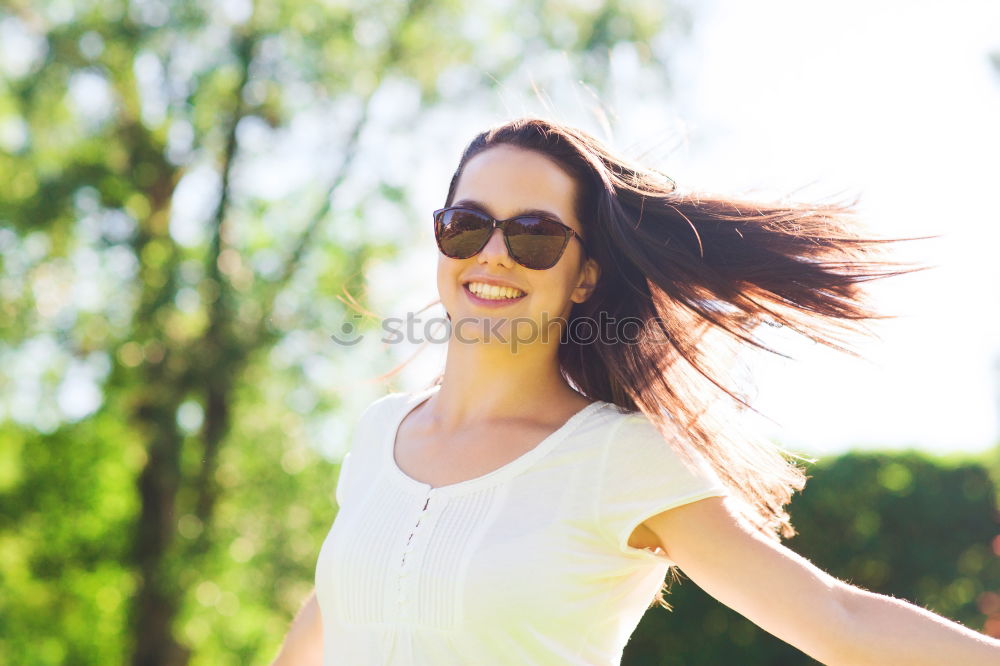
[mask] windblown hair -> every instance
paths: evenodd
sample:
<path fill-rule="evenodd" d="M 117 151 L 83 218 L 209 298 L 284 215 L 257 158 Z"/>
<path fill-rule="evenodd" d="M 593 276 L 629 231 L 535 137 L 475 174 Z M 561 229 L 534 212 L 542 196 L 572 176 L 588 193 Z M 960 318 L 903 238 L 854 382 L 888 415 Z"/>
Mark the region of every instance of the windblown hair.
<path fill-rule="evenodd" d="M 740 348 L 756 347 L 780 354 L 753 334 L 760 325 L 784 326 L 822 344 L 851 353 L 842 334 L 863 330 L 862 321 L 883 317 L 865 303 L 861 282 L 920 269 L 876 258 L 876 250 L 893 240 L 860 236 L 850 204 L 763 204 L 749 201 L 678 192 L 673 180 L 660 172 L 627 162 L 584 131 L 533 116 L 503 123 L 477 135 L 467 147 L 452 178 L 445 205 L 450 207 L 463 169 L 470 159 L 493 146 L 508 145 L 539 152 L 564 169 L 576 183 L 575 213 L 583 226 L 587 253 L 600 265 L 601 275 L 590 299 L 573 307 L 568 324 L 569 330 L 585 318 L 641 321 L 644 333 L 636 343 L 625 344 L 599 339 L 578 342 L 582 336 L 567 335 L 558 350 L 562 373 L 586 397 L 613 403 L 626 411 L 641 411 L 664 433 L 665 438 L 685 461 L 692 462 L 694 452 L 707 460 L 733 493 L 742 516 L 757 530 L 776 540 L 796 534 L 785 507 L 794 492 L 804 488 L 807 476 L 786 452 L 762 438 L 738 434 L 733 424 L 722 417 L 720 398 L 737 401 L 731 406 L 750 406 L 726 381 L 724 368 Z M 670 609 L 663 598 L 664 586 L 652 601 Z"/>

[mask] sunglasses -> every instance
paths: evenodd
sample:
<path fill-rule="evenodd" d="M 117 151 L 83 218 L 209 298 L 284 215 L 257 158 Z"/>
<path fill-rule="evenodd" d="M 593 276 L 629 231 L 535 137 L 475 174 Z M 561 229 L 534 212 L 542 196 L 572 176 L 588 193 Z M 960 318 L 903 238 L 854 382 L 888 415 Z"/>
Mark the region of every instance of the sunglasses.
<path fill-rule="evenodd" d="M 529 269 L 542 270 L 550 268 L 558 262 L 571 238 L 576 237 L 583 245 L 583 240 L 577 232 L 558 221 L 533 215 L 520 216 L 504 220 L 497 220 L 480 211 L 461 207 L 452 207 L 433 211 L 435 236 L 439 250 L 446 256 L 457 259 L 466 259 L 476 255 L 485 247 L 495 228 L 500 228 L 509 254 L 517 263 Z"/>

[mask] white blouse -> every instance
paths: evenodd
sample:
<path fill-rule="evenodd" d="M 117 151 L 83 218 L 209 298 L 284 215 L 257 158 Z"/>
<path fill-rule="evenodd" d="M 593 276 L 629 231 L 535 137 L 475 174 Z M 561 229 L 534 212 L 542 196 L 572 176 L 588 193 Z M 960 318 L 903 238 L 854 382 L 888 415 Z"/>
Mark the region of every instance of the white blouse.
<path fill-rule="evenodd" d="M 579 665 L 620 665 L 623 649 L 659 589 L 672 562 L 659 550 L 636 549 L 627 544 L 634 527 L 668 508 L 730 492 L 702 458 L 694 471 L 684 464 L 645 415 L 623 413 L 610 402 L 590 403 L 528 452 L 486 475 L 436 488 L 407 476 L 396 464 L 393 452 L 396 432 L 405 415 L 432 395 L 438 386 L 420 392 L 390 394 L 374 402 L 363 412 L 335 489 L 339 511 L 321 549 L 314 578 L 323 622 L 324 666 Z"/>

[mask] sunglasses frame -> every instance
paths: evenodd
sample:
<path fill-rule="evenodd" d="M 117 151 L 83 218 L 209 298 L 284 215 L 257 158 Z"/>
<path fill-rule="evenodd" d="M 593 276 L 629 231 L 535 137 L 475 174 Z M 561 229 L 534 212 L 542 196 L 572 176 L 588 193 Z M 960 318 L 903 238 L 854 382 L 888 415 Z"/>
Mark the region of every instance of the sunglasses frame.
<path fill-rule="evenodd" d="M 530 270 L 547 270 L 556 265 L 565 252 L 571 238 L 575 238 L 580 242 L 586 257 L 586 246 L 580 234 L 565 224 L 552 218 L 538 215 L 520 215 L 503 220 L 498 220 L 483 211 L 465 206 L 452 206 L 433 211 L 433 217 L 435 225 L 435 240 L 440 251 L 446 256 L 457 259 L 467 259 L 479 254 L 489 241 L 495 229 L 500 228 L 508 255 L 518 264 Z M 556 224 L 563 228 L 566 232 L 563 244 L 553 262 L 546 266 L 538 268 L 527 266 L 515 256 L 511 248 L 508 236 L 508 223 L 524 218 L 543 220 Z M 441 215 L 451 210 L 459 210 L 477 215 L 482 218 L 491 222 L 491 226 L 482 245 L 474 252 L 465 257 L 454 256 L 445 251 L 441 246 L 437 231 L 439 224 L 438 220 Z"/>

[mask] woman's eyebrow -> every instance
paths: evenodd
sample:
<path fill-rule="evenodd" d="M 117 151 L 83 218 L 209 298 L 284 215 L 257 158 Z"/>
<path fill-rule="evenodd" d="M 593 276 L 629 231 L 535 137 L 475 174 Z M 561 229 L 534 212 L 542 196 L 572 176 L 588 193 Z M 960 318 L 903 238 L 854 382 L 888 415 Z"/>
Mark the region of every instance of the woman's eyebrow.
<path fill-rule="evenodd" d="M 523 209 L 516 212 L 513 217 L 530 216 L 537 216 L 549 218 L 562 223 L 562 219 L 557 215 L 549 211 L 541 209 Z M 488 210 L 487 206 L 477 201 L 469 199 L 462 199 L 452 204 L 452 206 L 459 207 L 466 207 L 478 210 L 492 217 L 496 217 Z"/>

